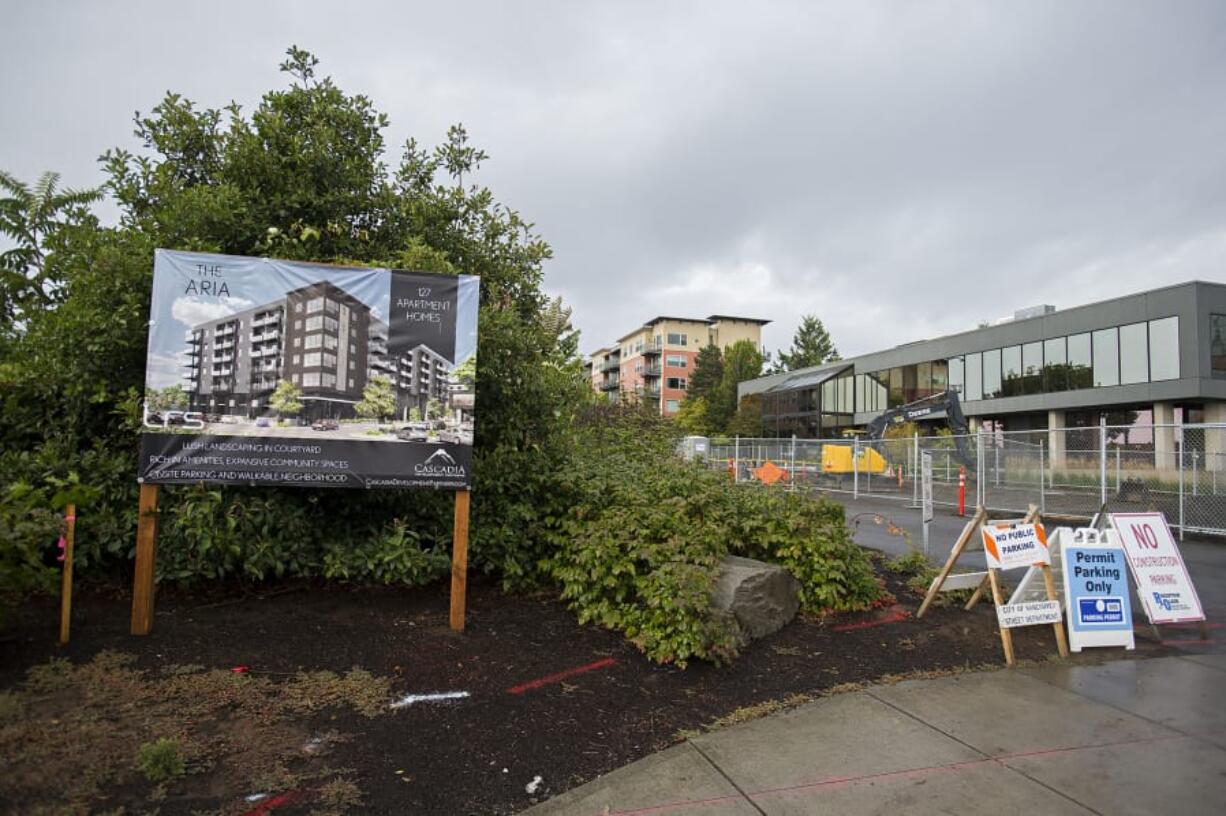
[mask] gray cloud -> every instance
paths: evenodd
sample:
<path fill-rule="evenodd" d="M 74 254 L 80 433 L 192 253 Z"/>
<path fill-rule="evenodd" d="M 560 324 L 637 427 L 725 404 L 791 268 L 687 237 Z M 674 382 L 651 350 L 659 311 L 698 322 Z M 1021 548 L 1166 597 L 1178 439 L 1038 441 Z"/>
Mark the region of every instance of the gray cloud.
<path fill-rule="evenodd" d="M 254 104 L 261 92 L 282 82 L 275 67 L 290 42 L 312 49 L 344 89 L 368 94 L 393 119 L 387 138 L 394 163 L 404 137 L 434 143 L 459 120 L 493 157 L 477 179 L 535 223 L 555 248 L 546 285 L 573 305 L 586 350 L 604 344 L 657 313 L 740 313 L 772 319 L 767 345 L 785 347 L 802 313 L 821 315 L 845 354 L 966 328 L 1036 302 L 1066 306 L 1190 278 L 1223 279 L 1226 245 L 1226 8 L 1215 2 L 771 3 L 763 10 L 736 3 L 554 3 L 397 4 L 218 3 L 172 10 L 162 4 L 48 4 L 11 9 L 12 46 L 0 55 L 0 86 L 11 123 L 0 136 L 0 165 L 29 179 L 43 169 L 60 169 L 71 185 L 97 182 L 93 158 L 110 144 L 131 145 L 130 112 L 149 109 L 168 88 L 208 105 Z"/>

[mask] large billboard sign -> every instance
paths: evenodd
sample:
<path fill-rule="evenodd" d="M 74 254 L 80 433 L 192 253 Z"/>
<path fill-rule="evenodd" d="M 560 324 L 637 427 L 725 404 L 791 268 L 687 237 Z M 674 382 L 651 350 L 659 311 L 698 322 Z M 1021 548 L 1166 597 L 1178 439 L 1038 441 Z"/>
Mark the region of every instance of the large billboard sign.
<path fill-rule="evenodd" d="M 471 485 L 475 359 L 477 351 L 478 278 L 198 253 L 157 250 L 155 260 L 139 472 L 141 482 L 153 484 L 210 483 L 317 487 L 469 489 Z"/>

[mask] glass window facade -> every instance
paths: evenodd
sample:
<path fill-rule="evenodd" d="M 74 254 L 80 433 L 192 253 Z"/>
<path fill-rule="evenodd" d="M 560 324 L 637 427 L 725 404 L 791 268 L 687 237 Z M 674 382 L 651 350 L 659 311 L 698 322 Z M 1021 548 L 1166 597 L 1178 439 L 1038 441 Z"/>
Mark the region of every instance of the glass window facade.
<path fill-rule="evenodd" d="M 1149 378 L 1147 324 L 1142 322 L 1119 327 L 1120 365 L 1120 384 L 1131 384 L 1148 382 Z"/>
<path fill-rule="evenodd" d="M 1114 328 L 1099 330 L 1092 333 L 1093 368 L 1093 383 L 1095 387 L 1115 386 L 1119 384 L 1118 329 Z"/>
<path fill-rule="evenodd" d="M 1149 322 L 1149 357 L 1150 381 L 1178 379 L 1180 375 L 1180 369 L 1178 335 L 1178 317 L 1170 317 Z"/>
<path fill-rule="evenodd" d="M 1226 373 L 1226 315 L 1210 314 L 1210 344 L 1211 368 L 1214 373 Z"/>
<path fill-rule="evenodd" d="M 966 400 L 978 400 L 983 399 L 982 358 L 981 353 L 966 354 L 965 361 Z"/>
<path fill-rule="evenodd" d="M 1178 317 L 1171 317 L 1053 338 L 859 374 L 849 371 L 815 386 L 763 396 L 763 412 L 767 433 L 838 436 L 835 432 L 852 424 L 855 413 L 876 413 L 948 390 L 956 391 L 964 402 L 1176 379 L 1180 376 Z M 1214 373 L 1226 374 L 1226 315 L 1211 315 L 1211 354 Z"/>
<path fill-rule="evenodd" d="M 1002 356 L 1000 348 L 989 351 L 983 352 L 983 398 L 988 399 L 1001 396 L 1002 390 Z"/>
<path fill-rule="evenodd" d="M 1043 387 L 1045 391 L 1060 391 L 1067 390 L 1069 386 L 1067 348 L 1066 337 L 1047 339 L 1043 344 Z"/>

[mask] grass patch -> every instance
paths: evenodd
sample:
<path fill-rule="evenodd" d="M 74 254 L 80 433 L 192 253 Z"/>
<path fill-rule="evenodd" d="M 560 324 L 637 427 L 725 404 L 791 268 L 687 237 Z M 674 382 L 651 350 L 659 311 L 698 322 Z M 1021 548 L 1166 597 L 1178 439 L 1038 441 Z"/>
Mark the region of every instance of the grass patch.
<path fill-rule="evenodd" d="M 712 731 L 754 720 L 803 705 L 812 699 L 806 694 L 794 694 L 782 699 L 768 700 L 754 705 L 738 708 L 729 714 L 715 720 L 706 727 L 707 731 Z"/>
<path fill-rule="evenodd" d="M 356 667 L 342 675 L 326 671 L 302 673 L 284 680 L 181 664 L 154 673 L 137 669 L 132 655 L 105 651 L 80 665 L 58 658 L 31 668 L 21 686 L 0 693 L 0 800 L 22 802 L 30 812 L 95 812 L 112 789 L 149 784 L 145 795 L 156 802 L 169 781 L 193 796 L 232 798 L 223 813 L 241 807 L 241 797 L 254 790 L 283 791 L 308 783 L 317 789 L 324 812 L 344 812 L 362 801 L 357 784 L 329 765 L 327 746 L 345 739 L 334 731 L 313 738 L 310 721 L 346 708 L 372 718 L 386 711 L 391 695 L 389 680 Z M 53 787 L 47 779 L 61 780 Z"/>
<path fill-rule="evenodd" d="M 159 738 L 158 740 L 140 745 L 135 766 L 150 782 L 161 783 L 182 776 L 185 771 L 185 764 L 180 754 L 178 741 L 171 738 Z"/>

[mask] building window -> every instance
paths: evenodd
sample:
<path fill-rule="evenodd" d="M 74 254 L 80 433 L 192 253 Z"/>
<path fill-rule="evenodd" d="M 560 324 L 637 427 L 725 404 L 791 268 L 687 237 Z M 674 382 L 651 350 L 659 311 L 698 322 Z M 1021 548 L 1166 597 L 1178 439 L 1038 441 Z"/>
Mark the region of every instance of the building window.
<path fill-rule="evenodd" d="M 688 337 L 686 333 L 670 333 L 667 334 L 667 344 L 675 346 L 683 346 L 687 345 Z"/>
<path fill-rule="evenodd" d="M 353 378 L 349 378 L 348 381 L 348 388 L 351 390 L 355 388 L 355 381 Z"/>
<path fill-rule="evenodd" d="M 1022 345 L 1022 394 L 1037 394 L 1042 392 L 1043 382 L 1042 376 L 1043 368 L 1043 356 L 1042 343 L 1034 342 Z"/>
<path fill-rule="evenodd" d="M 1147 324 L 1143 322 L 1123 326 L 1119 328 L 1120 364 L 1120 384 L 1144 383 L 1149 381 L 1148 358 Z"/>
<path fill-rule="evenodd" d="M 321 379 L 322 387 L 335 388 L 336 384 L 336 374 L 323 373 Z"/>
<path fill-rule="evenodd" d="M 317 367 L 321 366 L 322 360 L 322 353 L 318 352 L 304 354 L 304 361 L 303 363 L 304 367 Z"/>
<path fill-rule="evenodd" d="M 679 400 L 671 399 L 666 401 L 666 411 L 670 413 L 676 413 L 679 409 Z"/>
<path fill-rule="evenodd" d="M 1068 390 L 1068 366 L 1066 344 L 1065 337 L 1046 339 L 1043 344 L 1043 390 L 1047 392 L 1056 392 Z"/>
<path fill-rule="evenodd" d="M 679 355 L 668 355 L 666 359 L 666 365 L 676 368 L 686 368 L 688 364 L 686 357 Z"/>
<path fill-rule="evenodd" d="M 965 399 L 965 376 L 964 361 L 962 357 L 957 357 L 947 360 L 948 372 L 948 389 L 954 391 Z"/>
<path fill-rule="evenodd" d="M 1100 330 L 1092 332 L 1093 370 L 1093 383 L 1095 387 L 1102 387 L 1115 386 L 1119 384 L 1118 330 L 1114 328 Z"/>
<path fill-rule="evenodd" d="M 319 334 L 310 334 L 305 339 L 305 348 L 312 349 L 320 348 L 322 344 L 322 339 L 323 335 Z"/>
<path fill-rule="evenodd" d="M 1074 389 L 1091 388 L 1093 384 L 1092 350 L 1092 341 L 1089 333 L 1069 336 L 1067 341 L 1068 351 L 1068 389 Z"/>
<path fill-rule="evenodd" d="M 320 372 L 310 372 L 302 375 L 302 387 L 319 387 L 320 383 Z"/>
<path fill-rule="evenodd" d="M 987 399 L 999 397 L 1002 393 L 1002 357 L 1000 348 L 983 353 L 983 398 Z"/>
<path fill-rule="evenodd" d="M 672 389 L 685 390 L 687 386 L 685 378 L 671 377 L 666 378 L 666 387 Z"/>
<path fill-rule="evenodd" d="M 297 301 L 294 305 L 294 309 L 295 313 L 302 313 L 304 309 L 304 305 L 301 301 Z"/>
<path fill-rule="evenodd" d="M 323 320 L 322 316 L 317 316 L 306 319 L 305 324 L 305 331 L 310 332 L 319 331 L 323 326 Z"/>
<path fill-rule="evenodd" d="M 301 365 L 301 355 L 295 354 L 293 357 L 293 365 L 297 367 Z"/>
<path fill-rule="evenodd" d="M 321 295 L 321 297 L 312 298 L 311 300 L 307 301 L 306 311 L 309 315 L 323 310 L 324 306 L 324 299 Z"/>
<path fill-rule="evenodd" d="M 1020 346 L 1011 346 L 1001 349 L 1001 381 L 1000 396 L 1019 396 L 1022 392 L 1022 358 Z"/>
<path fill-rule="evenodd" d="M 1226 373 L 1226 315 L 1216 314 L 1210 314 L 1210 352 L 1211 372 L 1216 373 Z"/>
<path fill-rule="evenodd" d="M 348 367 L 351 372 L 355 369 L 355 364 L 354 360 L 350 359 L 348 362 Z"/>
<path fill-rule="evenodd" d="M 965 399 L 970 400 L 979 400 L 983 399 L 982 380 L 982 357 L 981 353 L 966 354 L 965 361 Z"/>
<path fill-rule="evenodd" d="M 1178 325 L 1178 317 L 1173 316 L 1149 322 L 1149 364 L 1151 381 L 1178 379 L 1180 368 L 1179 362 Z M 1213 329 L 1212 318 L 1221 316 L 1211 316 L 1211 333 Z"/>
<path fill-rule="evenodd" d="M 294 329 L 297 331 L 301 331 L 303 328 L 303 319 L 296 319 L 294 322 Z"/>

